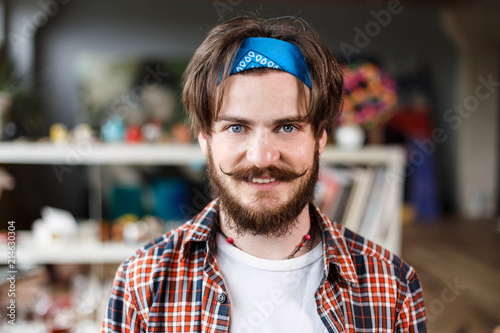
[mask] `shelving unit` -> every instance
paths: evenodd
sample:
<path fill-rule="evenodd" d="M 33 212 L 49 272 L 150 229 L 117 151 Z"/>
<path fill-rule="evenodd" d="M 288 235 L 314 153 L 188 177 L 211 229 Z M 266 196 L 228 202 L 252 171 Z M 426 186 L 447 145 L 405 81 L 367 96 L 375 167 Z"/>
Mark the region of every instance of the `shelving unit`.
<path fill-rule="evenodd" d="M 205 158 L 200 149 L 197 145 L 125 144 L 95 144 L 91 145 L 36 143 L 0 143 L 0 164 L 34 164 L 65 165 L 89 165 L 97 168 L 101 165 L 122 164 L 153 165 L 200 165 L 205 163 Z M 348 152 L 339 150 L 328 145 L 321 156 L 321 162 L 330 165 L 344 165 L 373 166 L 384 165 L 388 176 L 385 180 L 391 183 L 385 203 L 390 209 L 391 213 L 387 222 L 387 233 L 383 238 L 372 240 L 398 255 L 401 249 L 401 213 L 404 169 L 405 157 L 403 149 L 399 147 L 376 146 L 366 147 L 358 151 Z M 45 247 L 21 242 L 17 247 L 18 262 L 35 263 L 103 263 L 120 262 L 132 254 L 140 245 L 113 244 L 109 243 L 85 244 L 76 243 Z M 0 248 L 0 263 L 6 263 L 6 245 L 2 244 Z"/>

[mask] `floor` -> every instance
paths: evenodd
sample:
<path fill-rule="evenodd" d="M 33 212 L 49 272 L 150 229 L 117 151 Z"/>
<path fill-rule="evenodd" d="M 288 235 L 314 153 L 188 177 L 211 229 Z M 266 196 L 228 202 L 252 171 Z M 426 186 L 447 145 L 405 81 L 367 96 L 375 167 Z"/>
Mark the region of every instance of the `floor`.
<path fill-rule="evenodd" d="M 437 222 L 420 223 L 404 226 L 403 247 L 402 257 L 416 269 L 422 284 L 427 312 L 429 332 L 451 333 L 484 332 L 500 332 L 500 220 L 462 221 L 450 219 Z"/>

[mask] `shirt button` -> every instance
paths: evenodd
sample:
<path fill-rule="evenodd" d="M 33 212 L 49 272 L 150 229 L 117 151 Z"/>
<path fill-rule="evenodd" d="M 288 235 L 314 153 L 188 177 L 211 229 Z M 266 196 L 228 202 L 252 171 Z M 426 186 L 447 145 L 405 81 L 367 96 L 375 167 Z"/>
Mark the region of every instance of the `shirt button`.
<path fill-rule="evenodd" d="M 225 293 L 221 292 L 220 292 L 217 297 L 217 301 L 220 303 L 225 303 L 227 299 L 227 297 Z"/>

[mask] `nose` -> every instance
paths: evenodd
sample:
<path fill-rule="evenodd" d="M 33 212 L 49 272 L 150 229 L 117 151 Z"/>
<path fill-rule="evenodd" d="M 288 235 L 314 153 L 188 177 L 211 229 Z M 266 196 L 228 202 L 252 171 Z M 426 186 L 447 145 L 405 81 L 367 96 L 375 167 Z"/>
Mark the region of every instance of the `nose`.
<path fill-rule="evenodd" d="M 271 141 L 267 135 L 257 135 L 253 137 L 247 148 L 247 154 L 246 154 L 248 161 L 257 167 L 264 168 L 272 165 L 279 160 L 280 154 L 278 148 Z"/>

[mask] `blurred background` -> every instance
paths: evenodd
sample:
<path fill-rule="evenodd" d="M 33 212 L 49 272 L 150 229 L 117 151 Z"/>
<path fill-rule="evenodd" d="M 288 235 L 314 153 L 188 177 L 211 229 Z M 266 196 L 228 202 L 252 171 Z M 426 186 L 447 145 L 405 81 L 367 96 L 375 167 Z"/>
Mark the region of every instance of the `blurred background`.
<path fill-rule="evenodd" d="M 190 133 L 180 98 L 180 80 L 186 65 L 210 29 L 219 22 L 238 15 L 300 16 L 316 29 L 342 65 L 345 76 L 345 108 L 325 151 L 316 202 L 330 217 L 400 255 L 417 270 L 423 286 L 430 332 L 492 332 L 500 323 L 500 113 L 499 109 L 500 5 L 497 1 L 426 1 L 422 0 L 290 1 L 224 0 L 200 1 L 118 0 L 0 0 L 0 236 L 2 273 L 0 332 L 23 332 L 28 328 L 36 332 L 97 332 L 118 264 L 144 244 L 199 212 L 211 198 L 205 175 L 204 159 Z M 9 277 L 10 264 L 16 269 L 16 326 L 9 325 Z M 15 237 L 15 252 L 7 245 Z"/>

